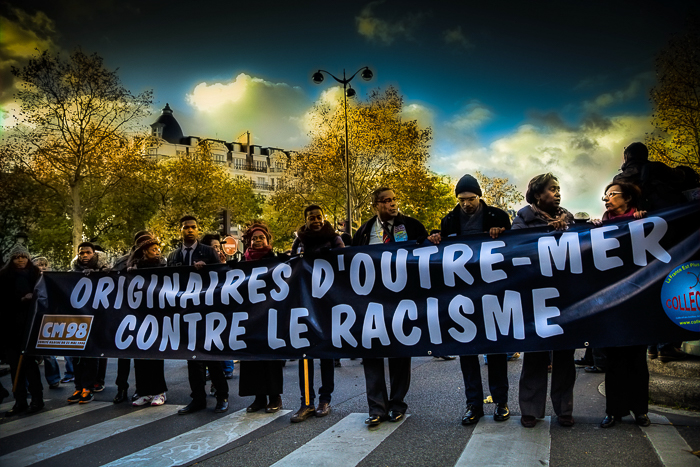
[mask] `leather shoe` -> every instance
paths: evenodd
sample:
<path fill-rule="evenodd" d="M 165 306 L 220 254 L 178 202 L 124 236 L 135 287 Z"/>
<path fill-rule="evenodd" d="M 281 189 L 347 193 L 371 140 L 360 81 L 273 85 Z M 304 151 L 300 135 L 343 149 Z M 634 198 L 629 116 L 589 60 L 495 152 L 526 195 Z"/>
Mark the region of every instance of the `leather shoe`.
<path fill-rule="evenodd" d="M 671 348 L 672 349 L 658 351 L 658 358 L 662 363 L 666 363 L 672 361 L 685 360 L 690 356 L 679 349 Z"/>
<path fill-rule="evenodd" d="M 128 397 L 127 394 L 127 390 L 118 390 L 117 394 L 116 395 L 113 400 L 113 403 L 116 404 L 121 403 L 126 401 Z"/>
<path fill-rule="evenodd" d="M 20 405 L 16 403 L 14 405 L 10 410 L 5 413 L 5 417 L 11 417 L 27 411 L 29 406 L 25 403 L 21 405 Z"/>
<path fill-rule="evenodd" d="M 315 407 L 312 405 L 302 405 L 298 411 L 291 417 L 290 421 L 293 423 L 297 423 L 302 422 L 311 417 L 315 415 Z"/>
<path fill-rule="evenodd" d="M 405 418 L 405 414 L 397 411 L 390 411 L 389 414 L 389 421 L 392 422 L 398 422 L 404 419 Z"/>
<path fill-rule="evenodd" d="M 229 407 L 228 399 L 224 398 L 225 399 L 218 399 L 214 411 L 216 413 L 223 413 L 227 411 Z"/>
<path fill-rule="evenodd" d="M 365 424 L 369 425 L 369 427 L 373 427 L 377 426 L 383 422 L 384 421 L 388 420 L 388 416 L 386 415 L 371 415 L 365 420 Z"/>
<path fill-rule="evenodd" d="M 27 412 L 27 414 L 33 414 L 43 409 L 45 405 L 43 401 L 44 400 L 37 402 L 32 401 L 29 406 Z"/>
<path fill-rule="evenodd" d="M 206 402 L 202 402 L 192 401 L 191 403 L 177 411 L 178 415 L 184 415 L 196 412 L 202 410 L 206 408 Z"/>
<path fill-rule="evenodd" d="M 651 422 L 647 414 L 643 414 L 637 415 L 635 413 L 635 423 L 639 426 L 645 427 L 650 426 Z"/>
<path fill-rule="evenodd" d="M 610 415 L 606 415 L 604 419 L 601 421 L 600 426 L 602 428 L 608 428 L 613 426 L 617 422 L 617 418 L 614 416 Z"/>
<path fill-rule="evenodd" d="M 526 428 L 533 428 L 536 426 L 537 420 L 534 416 L 526 415 L 522 415 L 521 418 L 521 425 Z"/>
<path fill-rule="evenodd" d="M 575 365 L 578 366 L 589 366 L 593 365 L 593 361 L 584 359 L 582 358 L 583 359 L 578 359 L 574 360 Z"/>
<path fill-rule="evenodd" d="M 278 411 L 282 408 L 282 401 L 281 396 L 277 395 L 278 396 L 272 396 L 270 397 L 270 401 L 265 408 L 265 412 L 268 413 L 274 413 Z"/>
<path fill-rule="evenodd" d="M 246 412 L 251 413 L 256 412 L 266 407 L 266 400 L 265 396 L 260 397 L 256 396 L 256 397 L 252 404 L 247 407 Z"/>
<path fill-rule="evenodd" d="M 575 424 L 573 416 L 569 415 L 566 416 L 559 416 L 558 418 L 558 422 L 560 426 L 565 427 L 571 427 Z"/>
<path fill-rule="evenodd" d="M 510 414 L 509 409 L 506 403 L 497 403 L 495 408 L 493 417 L 495 421 L 505 421 L 510 418 Z"/>
<path fill-rule="evenodd" d="M 472 404 L 468 404 L 465 412 L 462 418 L 462 425 L 469 425 L 476 424 L 483 415 L 484 417 L 483 406 L 477 406 Z"/>
<path fill-rule="evenodd" d="M 319 402 L 319 404 L 315 412 L 315 416 L 318 417 L 323 417 L 329 414 L 330 412 L 330 407 L 329 403 L 324 401 L 325 402 Z"/>

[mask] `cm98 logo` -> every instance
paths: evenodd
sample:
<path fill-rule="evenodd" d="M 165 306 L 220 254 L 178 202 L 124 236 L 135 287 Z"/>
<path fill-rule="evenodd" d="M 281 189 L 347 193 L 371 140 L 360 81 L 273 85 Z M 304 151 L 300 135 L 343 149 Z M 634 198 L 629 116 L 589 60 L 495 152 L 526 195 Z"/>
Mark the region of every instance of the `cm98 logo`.
<path fill-rule="evenodd" d="M 93 315 L 44 315 L 42 320 L 38 338 L 36 348 L 41 349 L 61 349 L 84 350 L 89 336 L 93 319 Z"/>

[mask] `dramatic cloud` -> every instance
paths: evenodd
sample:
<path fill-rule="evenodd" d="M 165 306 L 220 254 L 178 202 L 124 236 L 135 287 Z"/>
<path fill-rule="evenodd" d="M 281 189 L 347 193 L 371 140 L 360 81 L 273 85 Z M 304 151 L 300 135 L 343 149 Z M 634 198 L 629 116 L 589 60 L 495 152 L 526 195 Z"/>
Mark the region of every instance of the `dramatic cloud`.
<path fill-rule="evenodd" d="M 293 149 L 304 143 L 303 132 L 299 125 L 310 105 L 310 101 L 299 88 L 283 83 L 274 83 L 241 73 L 230 81 L 210 84 L 205 82 L 197 84 L 186 98 L 193 108 L 194 114 L 190 117 L 196 126 L 191 128 L 183 127 L 185 133 L 194 133 L 199 136 L 222 139 L 228 141 L 235 140 L 242 132 L 249 131 L 253 134 L 253 144 Z"/>
<path fill-rule="evenodd" d="M 487 175 L 506 177 L 524 193 L 528 180 L 539 173 L 552 172 L 558 177 L 562 186 L 562 205 L 572 211 L 585 211 L 592 215 L 600 216 L 604 209 L 599 199 L 604 187 L 616 173 L 621 163 L 621 154 L 624 147 L 633 141 L 643 141 L 645 132 L 650 130 L 649 117 L 624 115 L 609 118 L 607 125 L 590 124 L 597 119 L 587 118 L 580 125 L 570 128 L 564 125 L 552 125 L 557 119 L 549 114 L 549 124 L 524 124 L 505 136 L 487 145 L 468 144 L 452 152 L 436 153 L 431 162 L 432 167 L 438 172 L 448 174 L 454 178 L 478 170 Z"/>
<path fill-rule="evenodd" d="M 11 8 L 6 16 L 0 16 L 0 74 L 0 107 L 0 125 L 9 126 L 14 124 L 13 109 L 19 108 L 13 101 L 13 96 L 17 89 L 15 79 L 11 72 L 11 67 L 22 67 L 30 57 L 37 55 L 37 50 L 57 51 L 58 49 L 54 41 L 57 36 L 53 21 L 40 11 L 31 15 L 18 8 Z"/>
<path fill-rule="evenodd" d="M 418 125 L 422 128 L 434 126 L 434 112 L 424 104 L 414 103 L 404 105 L 402 113 L 402 118 L 406 120 L 416 120 Z"/>
<path fill-rule="evenodd" d="M 444 41 L 449 45 L 456 45 L 460 47 L 465 49 L 469 49 L 474 47 L 473 45 L 463 33 L 460 25 L 458 28 L 445 30 L 443 36 Z"/>
<path fill-rule="evenodd" d="M 447 126 L 461 132 L 469 134 L 473 133 L 480 126 L 493 118 L 493 112 L 478 102 L 474 102 L 467 105 L 462 113 L 453 116 L 451 120 L 447 122 L 446 126 Z"/>
<path fill-rule="evenodd" d="M 399 39 L 412 39 L 415 33 L 418 29 L 423 18 L 423 13 L 406 14 L 394 20 L 388 20 L 380 18 L 375 14 L 375 8 L 383 3 L 383 1 L 377 1 L 367 4 L 356 19 L 358 33 L 370 40 L 379 42 L 388 45 Z"/>
<path fill-rule="evenodd" d="M 649 85 L 655 78 L 653 72 L 648 72 L 637 75 L 632 79 L 627 88 L 613 92 L 605 93 L 598 96 L 593 100 L 584 102 L 583 106 L 585 111 L 590 112 L 596 112 L 616 104 L 631 100 L 638 96 L 641 92 L 645 91 Z M 579 87 L 583 84 L 579 82 Z"/>

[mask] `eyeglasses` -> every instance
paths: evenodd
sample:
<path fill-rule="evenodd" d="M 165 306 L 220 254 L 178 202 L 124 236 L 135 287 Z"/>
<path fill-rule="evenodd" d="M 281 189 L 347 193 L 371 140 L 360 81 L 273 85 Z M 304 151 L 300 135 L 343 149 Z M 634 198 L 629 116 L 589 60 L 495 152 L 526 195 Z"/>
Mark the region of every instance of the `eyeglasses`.
<path fill-rule="evenodd" d="M 622 194 L 622 192 L 617 191 L 613 191 L 606 194 L 602 197 L 602 201 L 605 201 L 611 199 L 617 195 Z"/>
<path fill-rule="evenodd" d="M 379 200 L 378 203 L 386 204 L 390 203 L 397 202 L 397 198 L 395 197 L 393 198 L 386 198 L 382 200 Z"/>

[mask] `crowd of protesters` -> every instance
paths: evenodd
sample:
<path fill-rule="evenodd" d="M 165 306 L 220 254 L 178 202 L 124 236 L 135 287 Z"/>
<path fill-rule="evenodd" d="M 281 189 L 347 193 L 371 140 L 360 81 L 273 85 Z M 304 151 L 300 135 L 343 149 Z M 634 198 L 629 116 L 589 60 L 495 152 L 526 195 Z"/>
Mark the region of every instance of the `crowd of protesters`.
<path fill-rule="evenodd" d="M 562 206 L 559 179 L 549 172 L 531 178 L 524 196 L 528 205 L 519 210 L 512 221 L 505 211 L 485 203 L 479 182 L 469 173 L 460 178 L 455 188 L 457 204 L 442 220 L 440 229 L 429 234 L 421 222 L 399 212 L 399 201 L 392 187 L 378 187 L 371 196 L 374 215 L 351 237 L 343 227 L 339 232 L 326 219 L 322 206 L 310 205 L 303 211 L 304 223 L 297 231 L 291 251 L 281 254 L 273 251 L 271 230 L 263 223 L 253 222 L 242 236 L 246 249 L 239 261 L 277 260 L 320 250 L 426 239 L 436 245 L 448 237 L 488 233 L 494 239 L 506 231 L 546 226 L 565 231 L 574 221 L 574 215 Z M 638 425 L 649 426 L 647 356 L 664 362 L 686 358 L 678 343 L 662 343 L 651 346 L 632 346 L 597 349 L 574 361 L 574 349 L 525 353 L 519 384 L 519 403 L 522 426 L 532 429 L 545 414 L 548 381 L 551 377 L 550 400 L 561 426 L 573 427 L 575 365 L 587 365 L 586 371 L 606 373 L 606 415 L 600 426 L 607 429 L 632 411 Z M 41 411 L 44 405 L 38 358 L 30 356 L 22 358 L 22 332 L 30 320 L 34 287 L 43 271 L 50 270 L 46 257 L 32 259 L 24 245 L 18 244 L 10 252 L 8 263 L 0 271 L 0 294 L 3 298 L 1 320 L 3 324 L 0 339 L 3 360 L 11 366 L 15 404 L 5 416 Z M 603 193 L 604 213 L 590 222 L 595 227 L 612 220 L 645 217 L 649 212 L 684 202 L 680 188 L 700 186 L 697 173 L 649 161 L 647 148 L 641 143 L 633 143 L 624 149 L 621 173 L 610 182 Z M 199 268 L 228 261 L 217 234 L 202 235 L 196 217 L 187 215 L 180 220 L 181 245 L 164 258 L 161 254 L 160 241 L 149 231 L 136 232 L 131 251 L 110 265 L 107 256 L 95 243 L 81 242 L 70 269 L 84 274 L 96 271 L 118 271 L 160 267 L 187 266 Z M 363 358 L 368 410 L 367 426 L 376 426 L 385 421 L 398 422 L 405 418 L 411 377 L 411 357 L 388 358 L 389 387 L 386 387 L 384 358 Z M 283 360 L 240 362 L 239 397 L 254 397 L 246 412 L 277 412 L 282 408 Z M 49 388 L 58 388 L 60 383 L 74 383 L 75 390 L 66 402 L 84 404 L 93 401 L 94 393 L 104 390 L 106 359 L 87 357 L 66 357 L 64 379 L 54 357 L 43 358 Z M 177 412 L 184 415 L 207 408 L 206 380 L 210 379 L 216 400 L 215 413 L 228 411 L 229 383 L 233 370 L 233 362 L 189 360 L 187 366 L 192 401 Z M 331 359 L 319 359 L 321 382 L 316 405 L 313 358 L 299 360 L 300 409 L 291 416 L 291 422 L 299 423 L 311 417 L 322 417 L 330 413 L 336 363 Z M 163 360 L 135 359 L 134 364 L 136 388 L 129 401 L 135 406 L 165 404 L 167 387 Z M 461 355 L 460 362 L 467 400 L 462 425 L 476 424 L 485 415 L 480 363 L 477 355 Z M 488 354 L 488 385 L 494 405 L 493 420 L 509 420 L 507 354 Z M 118 359 L 114 404 L 127 402 L 131 359 Z M 0 402 L 10 394 L 0 386 Z"/>

